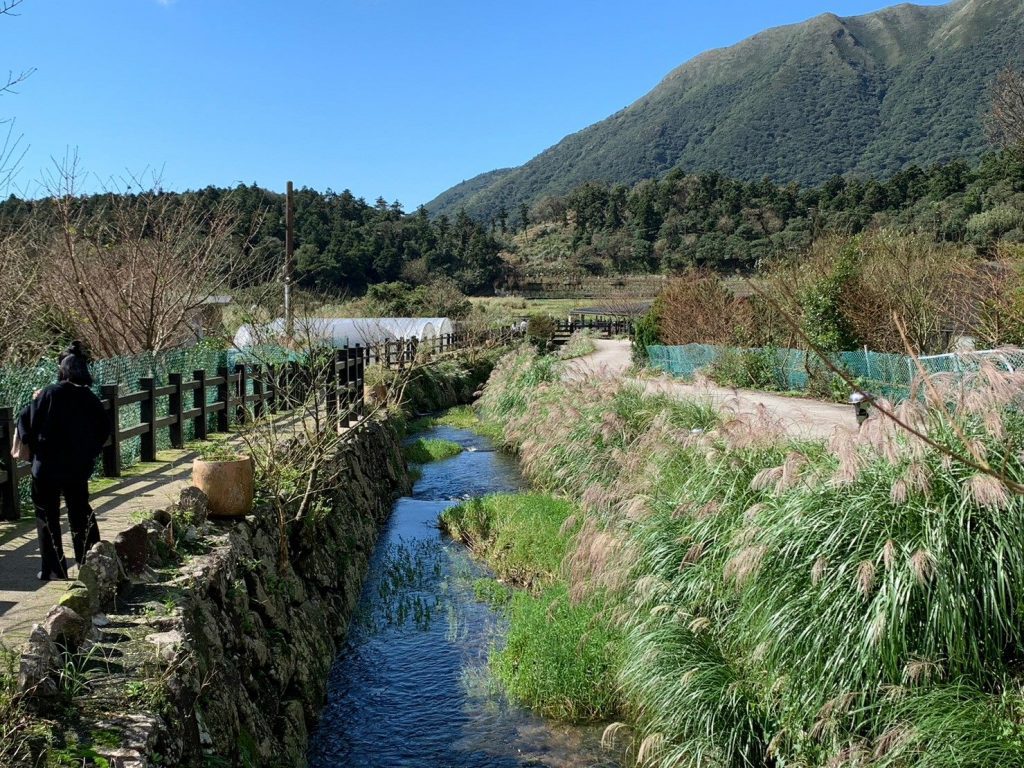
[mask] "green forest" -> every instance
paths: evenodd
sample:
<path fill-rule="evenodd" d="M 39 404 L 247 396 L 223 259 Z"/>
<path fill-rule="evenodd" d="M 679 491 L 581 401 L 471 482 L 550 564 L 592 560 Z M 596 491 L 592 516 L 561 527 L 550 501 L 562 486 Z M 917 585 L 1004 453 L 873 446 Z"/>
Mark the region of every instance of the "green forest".
<path fill-rule="evenodd" d="M 716 173 L 689 175 L 675 170 L 657 180 L 643 181 L 631 186 L 586 182 L 565 196 L 547 198 L 532 209 L 531 219 L 539 225 L 516 238 L 510 257 L 522 269 L 537 273 L 552 269 L 599 274 L 650 272 L 673 273 L 694 266 L 753 272 L 768 259 L 803 253 L 822 235 L 851 235 L 882 226 L 929 237 L 938 242 L 967 244 L 983 254 L 998 241 L 1024 242 L 1024 161 L 1018 153 L 994 153 L 973 166 L 962 160 L 927 168 L 911 167 L 883 180 L 834 177 L 821 186 L 804 188 L 795 183 L 781 186 L 768 180 L 745 182 Z M 567 258 L 554 265 L 551 258 L 561 250 Z"/>
<path fill-rule="evenodd" d="M 503 261 L 498 257 L 502 246 L 489 229 L 461 214 L 452 219 L 442 215 L 431 221 L 424 209 L 406 215 L 400 204 L 379 198 L 372 205 L 346 191 L 339 193 L 302 188 L 294 193 L 297 276 L 302 286 L 322 292 L 349 295 L 363 294 L 369 285 L 401 280 L 411 284 L 424 284 L 445 276 L 454 280 L 468 294 L 490 293 L 503 273 Z M 125 195 L 96 194 L 77 198 L 78 214 L 96 226 L 116 216 L 130 203 L 149 204 L 140 198 L 160 197 L 169 210 L 195 209 L 207 223 L 225 211 L 231 214 L 236 248 L 246 251 L 250 268 L 267 277 L 281 268 L 285 247 L 285 196 L 253 185 L 230 188 L 213 187 L 181 193 L 157 190 Z M 53 199 L 30 201 L 11 196 L 0 205 L 0 221 L 6 231 L 16 231 L 28 225 L 43 229 L 59 226 L 59 215 Z"/>

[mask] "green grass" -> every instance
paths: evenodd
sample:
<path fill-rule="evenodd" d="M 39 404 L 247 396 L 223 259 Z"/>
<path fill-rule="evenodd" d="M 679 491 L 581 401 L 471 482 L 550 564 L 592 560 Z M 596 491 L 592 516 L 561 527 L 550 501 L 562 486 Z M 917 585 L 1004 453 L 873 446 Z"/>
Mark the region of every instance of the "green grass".
<path fill-rule="evenodd" d="M 462 452 L 462 446 L 455 442 L 447 440 L 429 438 L 429 439 L 420 438 L 406 446 L 403 451 L 407 462 L 414 464 L 424 464 L 453 457 Z"/>
<path fill-rule="evenodd" d="M 500 427 L 534 485 L 581 501 L 583 522 L 559 563 L 556 550 L 548 554 L 554 580 L 511 602 L 509 646 L 493 656 L 494 669 L 513 697 L 561 718 L 597 710 L 574 665 L 586 627 L 608 632 L 607 678 L 593 665 L 587 673 L 621 698 L 650 768 L 686 766 L 851 765 L 862 752 L 873 767 L 944 768 L 1024 764 L 1024 682 L 1019 661 L 1024 650 L 1024 498 L 940 451 L 876 422 L 843 442 L 795 442 L 755 418 L 720 418 L 707 403 L 652 397 L 632 386 L 553 380 L 543 359 L 522 350 L 499 364 L 485 394 L 482 413 Z M 968 448 L 1017 484 L 1024 484 L 1024 417 L 1015 406 L 1024 390 L 1017 380 L 985 382 L 981 374 L 968 395 L 951 393 L 948 400 L 962 404 L 955 413 L 907 411 L 935 443 L 963 455 Z M 462 536 L 496 562 L 514 548 L 496 544 L 500 532 L 528 540 L 530 525 L 492 529 L 502 517 L 482 504 L 465 506 L 456 521 Z"/>
<path fill-rule="evenodd" d="M 562 347 L 558 350 L 557 355 L 560 359 L 572 359 L 582 357 L 590 354 L 596 351 L 596 345 L 592 333 L 587 330 L 581 330 L 573 333 Z"/>
<path fill-rule="evenodd" d="M 475 599 L 495 606 L 502 606 L 507 604 L 512 598 L 512 590 L 507 586 L 492 578 L 481 578 L 473 581 L 473 590 Z"/>
<path fill-rule="evenodd" d="M 509 629 L 504 647 L 491 650 L 490 667 L 510 698 L 546 716 L 565 721 L 601 720 L 612 716 L 618 705 L 615 682 L 620 634 L 600 615 L 600 601 L 594 598 L 575 603 L 568 600 L 568 582 L 561 569 L 573 531 L 578 527 L 578 509 L 574 503 L 543 494 L 495 494 L 445 510 L 439 521 L 442 529 L 467 545 L 490 566 L 501 580 L 521 588 L 512 591 L 493 578 L 475 581 L 474 592 L 479 600 L 506 606 Z"/>
<path fill-rule="evenodd" d="M 438 520 L 442 530 L 468 546 L 492 568 L 499 578 L 515 585 L 536 590 L 553 584 L 557 579 L 566 551 L 569 532 L 564 530 L 569 519 L 577 510 L 571 502 L 545 495 L 544 494 L 500 494 L 472 500 L 444 511 Z"/>
<path fill-rule="evenodd" d="M 619 702 L 616 692 L 615 677 L 620 640 L 619 634 L 605 621 L 595 603 L 572 603 L 563 584 L 548 589 L 536 596 L 523 592 L 515 593 L 508 607 L 509 630 L 504 648 L 492 652 L 490 663 L 495 676 L 501 681 L 510 697 L 547 717 L 570 722 L 611 719 L 618 712 Z"/>
<path fill-rule="evenodd" d="M 493 426 L 482 421 L 474 408 L 468 405 L 462 405 L 450 409 L 438 415 L 422 417 L 408 423 L 406 433 L 413 434 L 437 427 L 448 427 L 470 431 L 487 436 L 494 436 L 498 434 Z"/>

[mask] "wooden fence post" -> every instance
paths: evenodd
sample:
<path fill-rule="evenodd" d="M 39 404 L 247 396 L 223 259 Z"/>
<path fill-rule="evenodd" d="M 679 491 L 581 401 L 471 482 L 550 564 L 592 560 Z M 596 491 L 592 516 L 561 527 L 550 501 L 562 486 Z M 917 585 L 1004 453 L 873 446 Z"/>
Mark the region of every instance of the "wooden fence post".
<path fill-rule="evenodd" d="M 109 443 L 103 448 L 102 455 L 103 472 L 104 476 L 113 478 L 120 477 L 121 459 L 120 426 L 120 411 L 119 396 L 120 388 L 118 384 L 101 386 L 101 396 L 109 402 L 108 415 L 111 431 Z"/>
<path fill-rule="evenodd" d="M 277 411 L 277 401 L 279 380 L 278 379 L 279 373 L 276 366 L 271 364 L 265 367 L 266 383 L 266 390 L 267 408 L 270 414 L 275 414 Z"/>
<path fill-rule="evenodd" d="M 208 414 L 207 397 L 206 374 L 205 370 L 196 370 L 193 375 L 197 383 L 196 389 L 193 392 L 193 408 L 199 410 L 199 414 L 195 417 L 194 426 L 194 435 L 196 440 L 206 440 L 208 437 Z"/>
<path fill-rule="evenodd" d="M 364 395 L 365 388 L 364 375 L 366 360 L 366 352 L 360 344 L 356 344 L 355 349 L 356 362 L 355 377 L 355 399 L 354 408 L 357 415 L 362 417 L 363 413 Z"/>
<path fill-rule="evenodd" d="M 325 391 L 324 391 L 326 413 L 329 421 L 337 416 L 339 410 L 338 395 L 338 368 L 341 352 L 340 350 L 334 350 L 331 354 L 326 373 Z"/>
<path fill-rule="evenodd" d="M 353 398 L 351 383 L 353 378 L 351 372 L 352 356 L 350 347 L 346 346 L 339 354 L 342 363 L 340 372 L 339 385 L 342 391 L 341 399 L 341 403 L 346 413 L 346 421 L 350 415 Z"/>
<path fill-rule="evenodd" d="M 288 377 L 288 402 L 287 409 L 292 410 L 302 403 L 306 394 L 303 387 L 302 376 L 303 370 L 298 361 L 290 361 L 288 365 L 289 376 Z"/>
<path fill-rule="evenodd" d="M 0 487 L 0 520 L 17 520 L 20 516 L 18 489 L 18 461 L 12 457 L 10 447 L 15 433 L 16 425 L 13 409 L 9 407 L 2 407 L 0 411 L 0 434 L 4 439 L 0 447 L 0 470 L 5 473 L 6 479 Z"/>
<path fill-rule="evenodd" d="M 266 366 L 258 365 L 254 365 L 251 379 L 253 383 L 253 411 L 254 417 L 258 418 L 263 415 L 265 408 L 265 386 Z"/>
<path fill-rule="evenodd" d="M 217 378 L 222 381 L 217 386 L 216 402 L 223 404 L 223 408 L 217 412 L 217 424 L 216 431 L 221 432 L 229 432 L 231 420 L 230 411 L 232 406 L 231 389 L 231 381 L 232 377 L 229 370 L 226 365 L 218 367 L 217 374 Z"/>
<path fill-rule="evenodd" d="M 170 425 L 169 430 L 170 443 L 173 448 L 180 449 L 184 447 L 184 420 L 183 416 L 184 408 L 183 391 L 182 386 L 183 378 L 181 373 L 172 373 L 168 375 L 169 384 L 175 389 L 169 396 L 169 416 L 174 417 L 175 421 Z"/>
<path fill-rule="evenodd" d="M 237 391 L 240 402 L 236 409 L 237 421 L 241 424 L 246 422 L 248 418 L 247 406 L 248 396 L 248 377 L 247 368 L 244 363 L 236 363 L 235 370 L 237 377 Z"/>
<path fill-rule="evenodd" d="M 156 379 L 151 376 L 140 378 L 139 383 L 140 390 L 147 393 L 147 397 L 140 402 L 140 423 L 148 425 L 148 431 L 140 436 L 140 462 L 156 462 L 157 441 L 156 428 L 157 413 L 156 402 Z"/>

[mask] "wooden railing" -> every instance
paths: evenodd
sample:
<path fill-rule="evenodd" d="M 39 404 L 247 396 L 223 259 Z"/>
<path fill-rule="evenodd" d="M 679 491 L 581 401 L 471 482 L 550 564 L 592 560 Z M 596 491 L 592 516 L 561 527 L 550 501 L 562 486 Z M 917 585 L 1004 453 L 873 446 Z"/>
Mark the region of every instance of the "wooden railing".
<path fill-rule="evenodd" d="M 333 360 L 323 360 L 318 368 L 293 363 L 277 366 L 238 363 L 232 370 L 222 367 L 212 375 L 206 370 L 195 370 L 188 380 L 182 373 L 170 373 L 166 385 L 158 386 L 153 376 L 140 379 L 136 389 L 126 391 L 122 385 L 104 385 L 100 387 L 101 401 L 110 418 L 112 433 L 103 448 L 101 458 L 101 476 L 114 478 L 121 476 L 123 445 L 134 438 L 140 438 L 139 458 L 143 463 L 156 461 L 159 432 L 166 429 L 169 445 L 177 450 L 185 447 L 186 425 L 191 424 L 195 439 L 202 440 L 217 432 L 228 432 L 232 426 L 263 415 L 293 410 L 303 404 L 315 382 L 323 382 L 327 417 L 350 422 L 364 413 L 364 374 L 369 350 L 358 345 L 335 351 Z M 29 465 L 13 460 L 10 449 L 13 439 L 17 414 L 9 407 L 0 407 L 0 520 L 18 519 L 20 512 L 18 481 L 28 474 Z M 138 404 L 139 422 L 122 426 L 122 410 Z M 166 400 L 166 409 L 158 407 Z"/>
<path fill-rule="evenodd" d="M 561 320 L 556 323 L 556 329 L 552 341 L 557 346 L 563 345 L 574 332 L 581 330 L 591 330 L 602 338 L 609 339 L 618 335 L 632 335 L 633 327 L 632 322 L 627 320 L 612 320 L 579 319 L 570 321 Z"/>
<path fill-rule="evenodd" d="M 516 333 L 499 329 L 476 337 L 460 331 L 428 339 L 396 339 L 369 346 L 358 345 L 334 351 L 333 365 L 319 357 L 307 366 L 292 362 L 281 366 L 239 364 L 229 371 L 225 366 L 216 371 L 196 370 L 189 379 L 182 373 L 169 373 L 167 385 L 159 386 L 153 377 L 139 378 L 136 389 L 127 390 L 121 385 L 101 385 L 100 397 L 110 417 L 113 431 L 101 454 L 101 476 L 116 478 L 122 474 L 124 444 L 138 437 L 140 462 L 155 462 L 160 433 L 165 430 L 171 448 L 183 449 L 186 434 L 191 431 L 196 440 L 207 439 L 211 433 L 228 432 L 233 424 L 240 424 L 264 414 L 291 411 L 305 403 L 313 386 L 324 386 L 323 401 L 328 417 L 351 420 L 364 414 L 365 368 L 371 363 L 402 371 L 417 362 L 438 357 L 473 344 L 506 343 Z M 17 414 L 10 407 L 0 407 L 0 521 L 19 518 L 18 481 L 28 475 L 29 465 L 12 461 L 10 452 Z M 122 410 L 138 405 L 139 422 L 122 427 Z"/>

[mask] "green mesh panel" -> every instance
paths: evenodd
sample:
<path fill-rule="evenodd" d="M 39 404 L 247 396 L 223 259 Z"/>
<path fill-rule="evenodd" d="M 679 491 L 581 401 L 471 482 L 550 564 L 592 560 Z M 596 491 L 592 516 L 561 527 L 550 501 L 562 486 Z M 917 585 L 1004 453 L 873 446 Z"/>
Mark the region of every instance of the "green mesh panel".
<path fill-rule="evenodd" d="M 994 363 L 999 369 L 1013 371 L 1024 370 L 1024 351 L 1014 350 L 951 354 L 922 357 L 917 362 L 906 356 L 860 350 L 840 353 L 832 362 L 848 372 L 865 391 L 894 400 L 908 397 L 922 370 L 928 374 L 948 373 L 955 374 L 977 371 L 983 363 Z M 690 378 L 698 371 L 711 365 L 727 348 L 711 345 L 692 344 L 679 346 L 651 345 L 648 349 L 650 366 L 677 377 Z M 812 355 L 809 359 L 807 351 L 792 349 L 776 349 L 776 379 L 788 389 L 798 391 L 806 390 L 808 377 L 807 370 L 815 363 Z"/>

